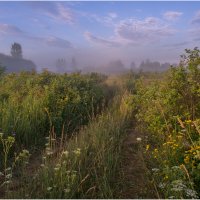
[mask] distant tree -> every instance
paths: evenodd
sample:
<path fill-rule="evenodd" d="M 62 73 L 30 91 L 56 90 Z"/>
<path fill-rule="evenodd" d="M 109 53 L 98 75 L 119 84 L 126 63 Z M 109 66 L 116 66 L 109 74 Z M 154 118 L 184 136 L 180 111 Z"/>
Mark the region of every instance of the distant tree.
<path fill-rule="evenodd" d="M 75 72 L 77 69 L 77 63 L 75 58 L 73 57 L 72 56 L 71 65 L 72 68 Z"/>
<path fill-rule="evenodd" d="M 20 44 L 18 43 L 14 43 L 13 45 L 12 43 L 11 50 L 11 54 L 14 58 L 18 58 L 22 59 L 22 48 Z"/>
<path fill-rule="evenodd" d="M 161 71 L 164 71 L 170 68 L 170 63 L 165 63 L 161 64 L 161 68 L 160 66 Z"/>
<path fill-rule="evenodd" d="M 130 68 L 131 70 L 135 70 L 136 68 L 135 62 L 131 62 Z"/>
<path fill-rule="evenodd" d="M 67 68 L 66 60 L 62 58 L 61 58 L 57 60 L 56 63 L 56 67 L 58 72 L 62 73 L 66 72 L 66 66 Z"/>
<path fill-rule="evenodd" d="M 0 66 L 0 77 L 3 75 L 6 69 L 5 67 L 1 66 L 1 63 Z"/>

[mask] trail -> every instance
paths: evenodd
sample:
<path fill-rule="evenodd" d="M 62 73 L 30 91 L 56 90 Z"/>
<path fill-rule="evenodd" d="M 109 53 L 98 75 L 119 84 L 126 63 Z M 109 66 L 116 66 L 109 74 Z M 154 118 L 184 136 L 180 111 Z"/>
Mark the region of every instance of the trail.
<path fill-rule="evenodd" d="M 137 137 L 138 138 L 142 136 L 137 132 L 133 130 L 130 130 L 129 133 L 124 141 L 122 149 L 121 171 L 122 175 L 122 179 L 120 185 L 121 185 L 121 189 L 118 195 L 121 198 L 131 199 L 152 198 L 156 198 L 155 194 L 154 193 L 154 189 L 147 176 L 147 169 L 143 160 L 143 157 L 141 149 L 141 142 L 137 141 Z"/>

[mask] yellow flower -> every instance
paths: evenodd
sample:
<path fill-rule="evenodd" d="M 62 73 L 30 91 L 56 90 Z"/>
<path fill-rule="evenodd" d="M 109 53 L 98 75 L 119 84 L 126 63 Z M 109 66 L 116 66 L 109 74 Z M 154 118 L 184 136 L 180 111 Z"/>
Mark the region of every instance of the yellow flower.
<path fill-rule="evenodd" d="M 184 159 L 184 161 L 187 165 L 188 164 L 190 160 L 189 157 L 190 156 L 186 156 Z"/>
<path fill-rule="evenodd" d="M 155 152 L 158 152 L 158 149 L 154 149 Z"/>
<path fill-rule="evenodd" d="M 151 145 L 146 145 L 146 151 L 148 151 L 150 146 Z"/>
<path fill-rule="evenodd" d="M 165 175 L 164 179 L 168 179 L 168 177 L 169 176 Z"/>

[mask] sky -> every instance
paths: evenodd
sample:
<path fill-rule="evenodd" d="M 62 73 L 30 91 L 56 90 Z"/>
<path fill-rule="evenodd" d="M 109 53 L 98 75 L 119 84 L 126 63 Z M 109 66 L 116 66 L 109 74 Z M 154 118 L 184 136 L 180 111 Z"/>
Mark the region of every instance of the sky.
<path fill-rule="evenodd" d="M 165 2 L 153 1 L 155 2 L 129 1 L 125 2 L 119 1 L 87 2 L 83 1 L 79 2 L 65 1 L 35 1 L 31 2 L 19 1 L 0 1 L 0 53 L 10 54 L 10 48 L 12 43 L 17 42 L 21 44 L 24 58 L 33 60 L 39 68 L 49 67 L 53 67 L 58 58 L 63 58 L 68 60 L 72 57 L 76 57 L 77 63 L 81 66 L 100 66 L 112 60 L 121 59 L 128 68 L 133 60 L 138 65 L 142 60 L 148 59 L 155 61 L 175 63 L 179 61 L 180 55 L 184 53 L 184 48 L 193 48 L 200 45 L 200 2 L 196 1 L 180 2 L 182 1 L 175 2 L 171 1 Z"/>

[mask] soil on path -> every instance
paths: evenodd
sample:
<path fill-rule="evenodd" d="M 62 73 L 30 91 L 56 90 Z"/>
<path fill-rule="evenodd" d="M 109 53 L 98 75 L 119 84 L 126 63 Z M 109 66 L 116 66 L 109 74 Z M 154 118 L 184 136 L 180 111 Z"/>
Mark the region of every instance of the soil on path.
<path fill-rule="evenodd" d="M 155 194 L 155 189 L 154 189 L 152 184 L 149 179 L 147 173 L 148 171 L 145 165 L 142 153 L 141 144 L 141 142 L 137 140 L 137 138 L 141 138 L 141 134 L 140 134 L 133 130 L 130 130 L 129 133 L 123 143 L 122 150 L 121 173 L 122 180 L 120 185 L 121 185 L 118 198 L 119 197 L 123 199 L 136 199 L 149 198 L 147 199 L 157 198 Z"/>

